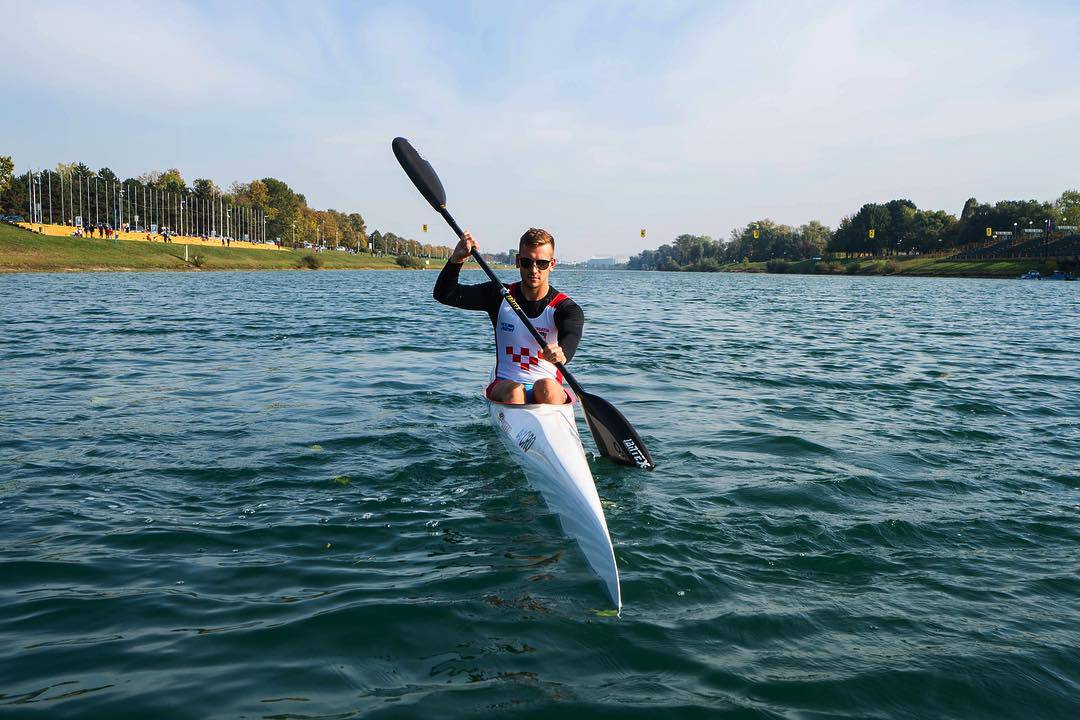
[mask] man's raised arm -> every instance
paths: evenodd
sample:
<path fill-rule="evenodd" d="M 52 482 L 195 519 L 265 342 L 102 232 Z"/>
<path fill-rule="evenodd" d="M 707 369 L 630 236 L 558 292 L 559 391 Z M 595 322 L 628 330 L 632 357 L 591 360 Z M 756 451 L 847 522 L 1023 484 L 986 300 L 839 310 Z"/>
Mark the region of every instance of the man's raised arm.
<path fill-rule="evenodd" d="M 461 285 L 458 281 L 463 262 L 469 257 L 473 248 L 479 249 L 478 245 L 467 230 L 459 242 L 438 277 L 433 290 L 434 299 L 443 304 L 467 310 L 488 310 L 491 303 L 494 286 L 490 281 L 476 285 Z"/>

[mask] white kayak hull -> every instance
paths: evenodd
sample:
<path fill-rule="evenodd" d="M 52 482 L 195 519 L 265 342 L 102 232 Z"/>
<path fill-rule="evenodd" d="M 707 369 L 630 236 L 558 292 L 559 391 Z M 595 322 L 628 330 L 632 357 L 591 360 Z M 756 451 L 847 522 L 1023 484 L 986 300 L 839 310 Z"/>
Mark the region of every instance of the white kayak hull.
<path fill-rule="evenodd" d="M 577 402 L 560 405 L 535 404 L 511 405 L 494 402 L 485 397 L 494 427 L 507 451 L 523 469 L 532 486 L 540 492 L 550 510 L 557 515 L 566 534 L 577 541 L 588 563 L 603 581 L 616 608 L 621 610 L 621 594 L 618 570 L 603 510 L 581 442 L 574 412 Z"/>

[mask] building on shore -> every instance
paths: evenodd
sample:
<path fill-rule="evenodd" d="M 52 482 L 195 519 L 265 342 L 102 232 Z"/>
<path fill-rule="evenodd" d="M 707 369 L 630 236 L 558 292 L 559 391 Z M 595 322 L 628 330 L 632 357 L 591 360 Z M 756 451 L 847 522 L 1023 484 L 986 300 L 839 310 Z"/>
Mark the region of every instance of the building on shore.
<path fill-rule="evenodd" d="M 628 258 L 622 258 L 611 256 L 593 257 L 587 260 L 584 264 L 589 269 L 614 269 L 618 267 L 624 267 L 628 262 Z"/>

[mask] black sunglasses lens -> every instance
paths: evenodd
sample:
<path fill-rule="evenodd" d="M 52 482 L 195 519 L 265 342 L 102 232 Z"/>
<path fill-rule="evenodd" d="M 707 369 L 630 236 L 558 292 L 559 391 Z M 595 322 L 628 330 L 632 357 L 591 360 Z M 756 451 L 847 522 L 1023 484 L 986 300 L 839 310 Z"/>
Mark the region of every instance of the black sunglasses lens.
<path fill-rule="evenodd" d="M 531 269 L 534 265 L 541 270 L 546 270 L 550 264 L 550 260 L 534 260 L 530 258 L 519 258 L 519 262 L 522 268 Z"/>

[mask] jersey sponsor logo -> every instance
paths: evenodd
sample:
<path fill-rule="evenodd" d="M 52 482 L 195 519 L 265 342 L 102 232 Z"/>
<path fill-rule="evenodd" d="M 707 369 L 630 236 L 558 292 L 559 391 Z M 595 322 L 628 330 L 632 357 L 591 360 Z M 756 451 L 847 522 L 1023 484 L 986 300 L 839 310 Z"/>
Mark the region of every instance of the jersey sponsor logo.
<path fill-rule="evenodd" d="M 502 322 L 500 325 L 501 330 L 507 332 L 514 332 L 515 327 L 512 323 Z"/>
<path fill-rule="evenodd" d="M 546 337 L 547 335 L 550 331 L 550 329 L 545 327 L 536 326 L 536 330 L 542 335 Z"/>

